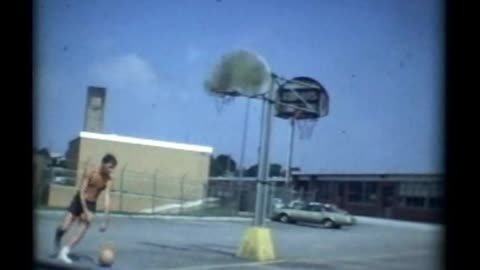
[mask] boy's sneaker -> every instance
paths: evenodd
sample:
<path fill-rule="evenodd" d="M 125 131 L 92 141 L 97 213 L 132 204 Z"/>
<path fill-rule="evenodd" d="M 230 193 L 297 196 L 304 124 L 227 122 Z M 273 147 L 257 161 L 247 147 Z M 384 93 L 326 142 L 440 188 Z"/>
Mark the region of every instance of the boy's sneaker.
<path fill-rule="evenodd" d="M 72 260 L 68 257 L 69 249 L 68 247 L 65 247 L 61 249 L 58 255 L 58 259 L 59 259 L 68 264 L 71 264 L 72 262 Z"/>

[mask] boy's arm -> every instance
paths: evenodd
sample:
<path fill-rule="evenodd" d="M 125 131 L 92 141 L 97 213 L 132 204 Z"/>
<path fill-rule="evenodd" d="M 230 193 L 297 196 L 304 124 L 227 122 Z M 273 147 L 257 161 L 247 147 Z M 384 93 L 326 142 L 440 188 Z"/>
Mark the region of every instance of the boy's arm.
<path fill-rule="evenodd" d="M 105 220 L 104 224 L 105 230 L 108 225 L 109 221 L 110 200 L 110 194 L 112 187 L 113 180 L 110 180 L 106 183 L 105 198 L 104 216 Z"/>

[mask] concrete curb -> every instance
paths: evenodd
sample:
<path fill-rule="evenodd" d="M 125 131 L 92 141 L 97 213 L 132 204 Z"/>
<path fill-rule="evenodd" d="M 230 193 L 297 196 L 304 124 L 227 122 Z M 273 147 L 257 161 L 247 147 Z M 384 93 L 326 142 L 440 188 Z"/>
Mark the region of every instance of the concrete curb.
<path fill-rule="evenodd" d="M 190 216 L 168 215 L 159 215 L 151 216 L 153 215 L 133 214 L 110 214 L 111 217 L 127 218 L 134 219 L 152 219 L 175 220 L 191 220 L 196 221 L 194 220 L 201 221 L 251 221 L 253 218 L 239 217 L 214 217 L 210 216 L 206 217 L 196 216 Z M 35 213 L 37 215 L 48 215 L 63 216 L 66 212 L 62 210 L 36 210 Z"/>
<path fill-rule="evenodd" d="M 381 218 L 377 218 L 361 216 L 355 216 L 358 225 L 359 224 L 365 224 L 385 226 L 394 227 L 408 228 L 419 229 L 424 229 L 428 230 L 437 229 L 439 230 L 444 229 L 444 226 L 440 224 L 427 223 L 396 220 L 387 219 Z"/>
<path fill-rule="evenodd" d="M 251 217 L 221 217 L 209 216 L 205 217 L 195 216 L 163 215 L 154 215 L 156 216 L 137 214 L 111 214 L 111 217 L 137 219 L 146 219 L 169 220 L 205 221 L 245 222 L 253 221 Z M 355 216 L 356 222 L 358 224 L 364 224 L 384 226 L 392 227 L 407 228 L 427 230 L 439 230 L 444 229 L 444 226 L 440 224 L 435 224 L 415 222 L 395 220 L 386 219 L 361 216 Z M 63 210 L 35 210 L 35 215 L 49 215 L 62 216 L 66 212 Z M 267 219 L 267 223 L 271 222 Z"/>

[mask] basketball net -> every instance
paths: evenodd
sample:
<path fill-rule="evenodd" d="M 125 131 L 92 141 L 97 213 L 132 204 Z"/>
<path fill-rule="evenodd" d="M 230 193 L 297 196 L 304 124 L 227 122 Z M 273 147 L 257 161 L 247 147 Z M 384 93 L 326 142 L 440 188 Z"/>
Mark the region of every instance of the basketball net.
<path fill-rule="evenodd" d="M 297 111 L 294 116 L 294 119 L 299 131 L 299 138 L 302 140 L 307 140 L 311 138 L 318 119 L 316 118 L 311 119 L 307 118 L 305 119 L 301 119 L 300 116 L 302 115 L 302 111 Z"/>
<path fill-rule="evenodd" d="M 217 115 L 219 115 L 223 112 L 225 107 L 230 104 L 235 100 L 235 98 L 234 96 L 224 95 L 216 95 L 218 96 L 214 96 L 214 100 L 217 113 Z"/>

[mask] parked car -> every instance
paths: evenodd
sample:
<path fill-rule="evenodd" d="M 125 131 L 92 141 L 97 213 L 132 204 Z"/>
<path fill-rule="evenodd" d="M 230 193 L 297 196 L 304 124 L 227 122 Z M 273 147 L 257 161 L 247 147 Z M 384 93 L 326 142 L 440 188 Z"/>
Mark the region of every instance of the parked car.
<path fill-rule="evenodd" d="M 275 210 L 276 209 L 277 209 L 285 207 L 285 205 L 282 199 L 278 198 L 273 198 L 272 200 L 272 204 Z"/>
<path fill-rule="evenodd" d="M 307 205 L 308 204 L 307 202 L 302 200 L 297 199 L 295 200 L 294 200 L 288 203 L 287 207 L 289 208 L 296 209 L 301 209 Z"/>
<path fill-rule="evenodd" d="M 52 167 L 50 168 L 52 177 L 51 179 L 51 183 L 61 185 L 74 186 L 75 184 L 76 177 L 76 173 L 75 171 L 59 167 Z"/>
<path fill-rule="evenodd" d="M 340 228 L 347 225 L 352 225 L 356 223 L 355 218 L 345 210 L 340 209 L 336 206 L 332 204 L 327 204 L 316 202 L 311 202 L 307 203 L 301 202 L 292 203 L 290 203 L 288 207 L 278 209 L 274 209 L 271 219 L 274 221 L 278 221 L 286 223 L 294 223 L 298 222 L 313 223 L 317 223 L 329 228 Z"/>
<path fill-rule="evenodd" d="M 57 176 L 53 179 L 53 183 L 56 184 L 63 185 L 67 185 L 71 186 L 75 185 L 75 179 L 71 177 L 61 176 Z"/>

